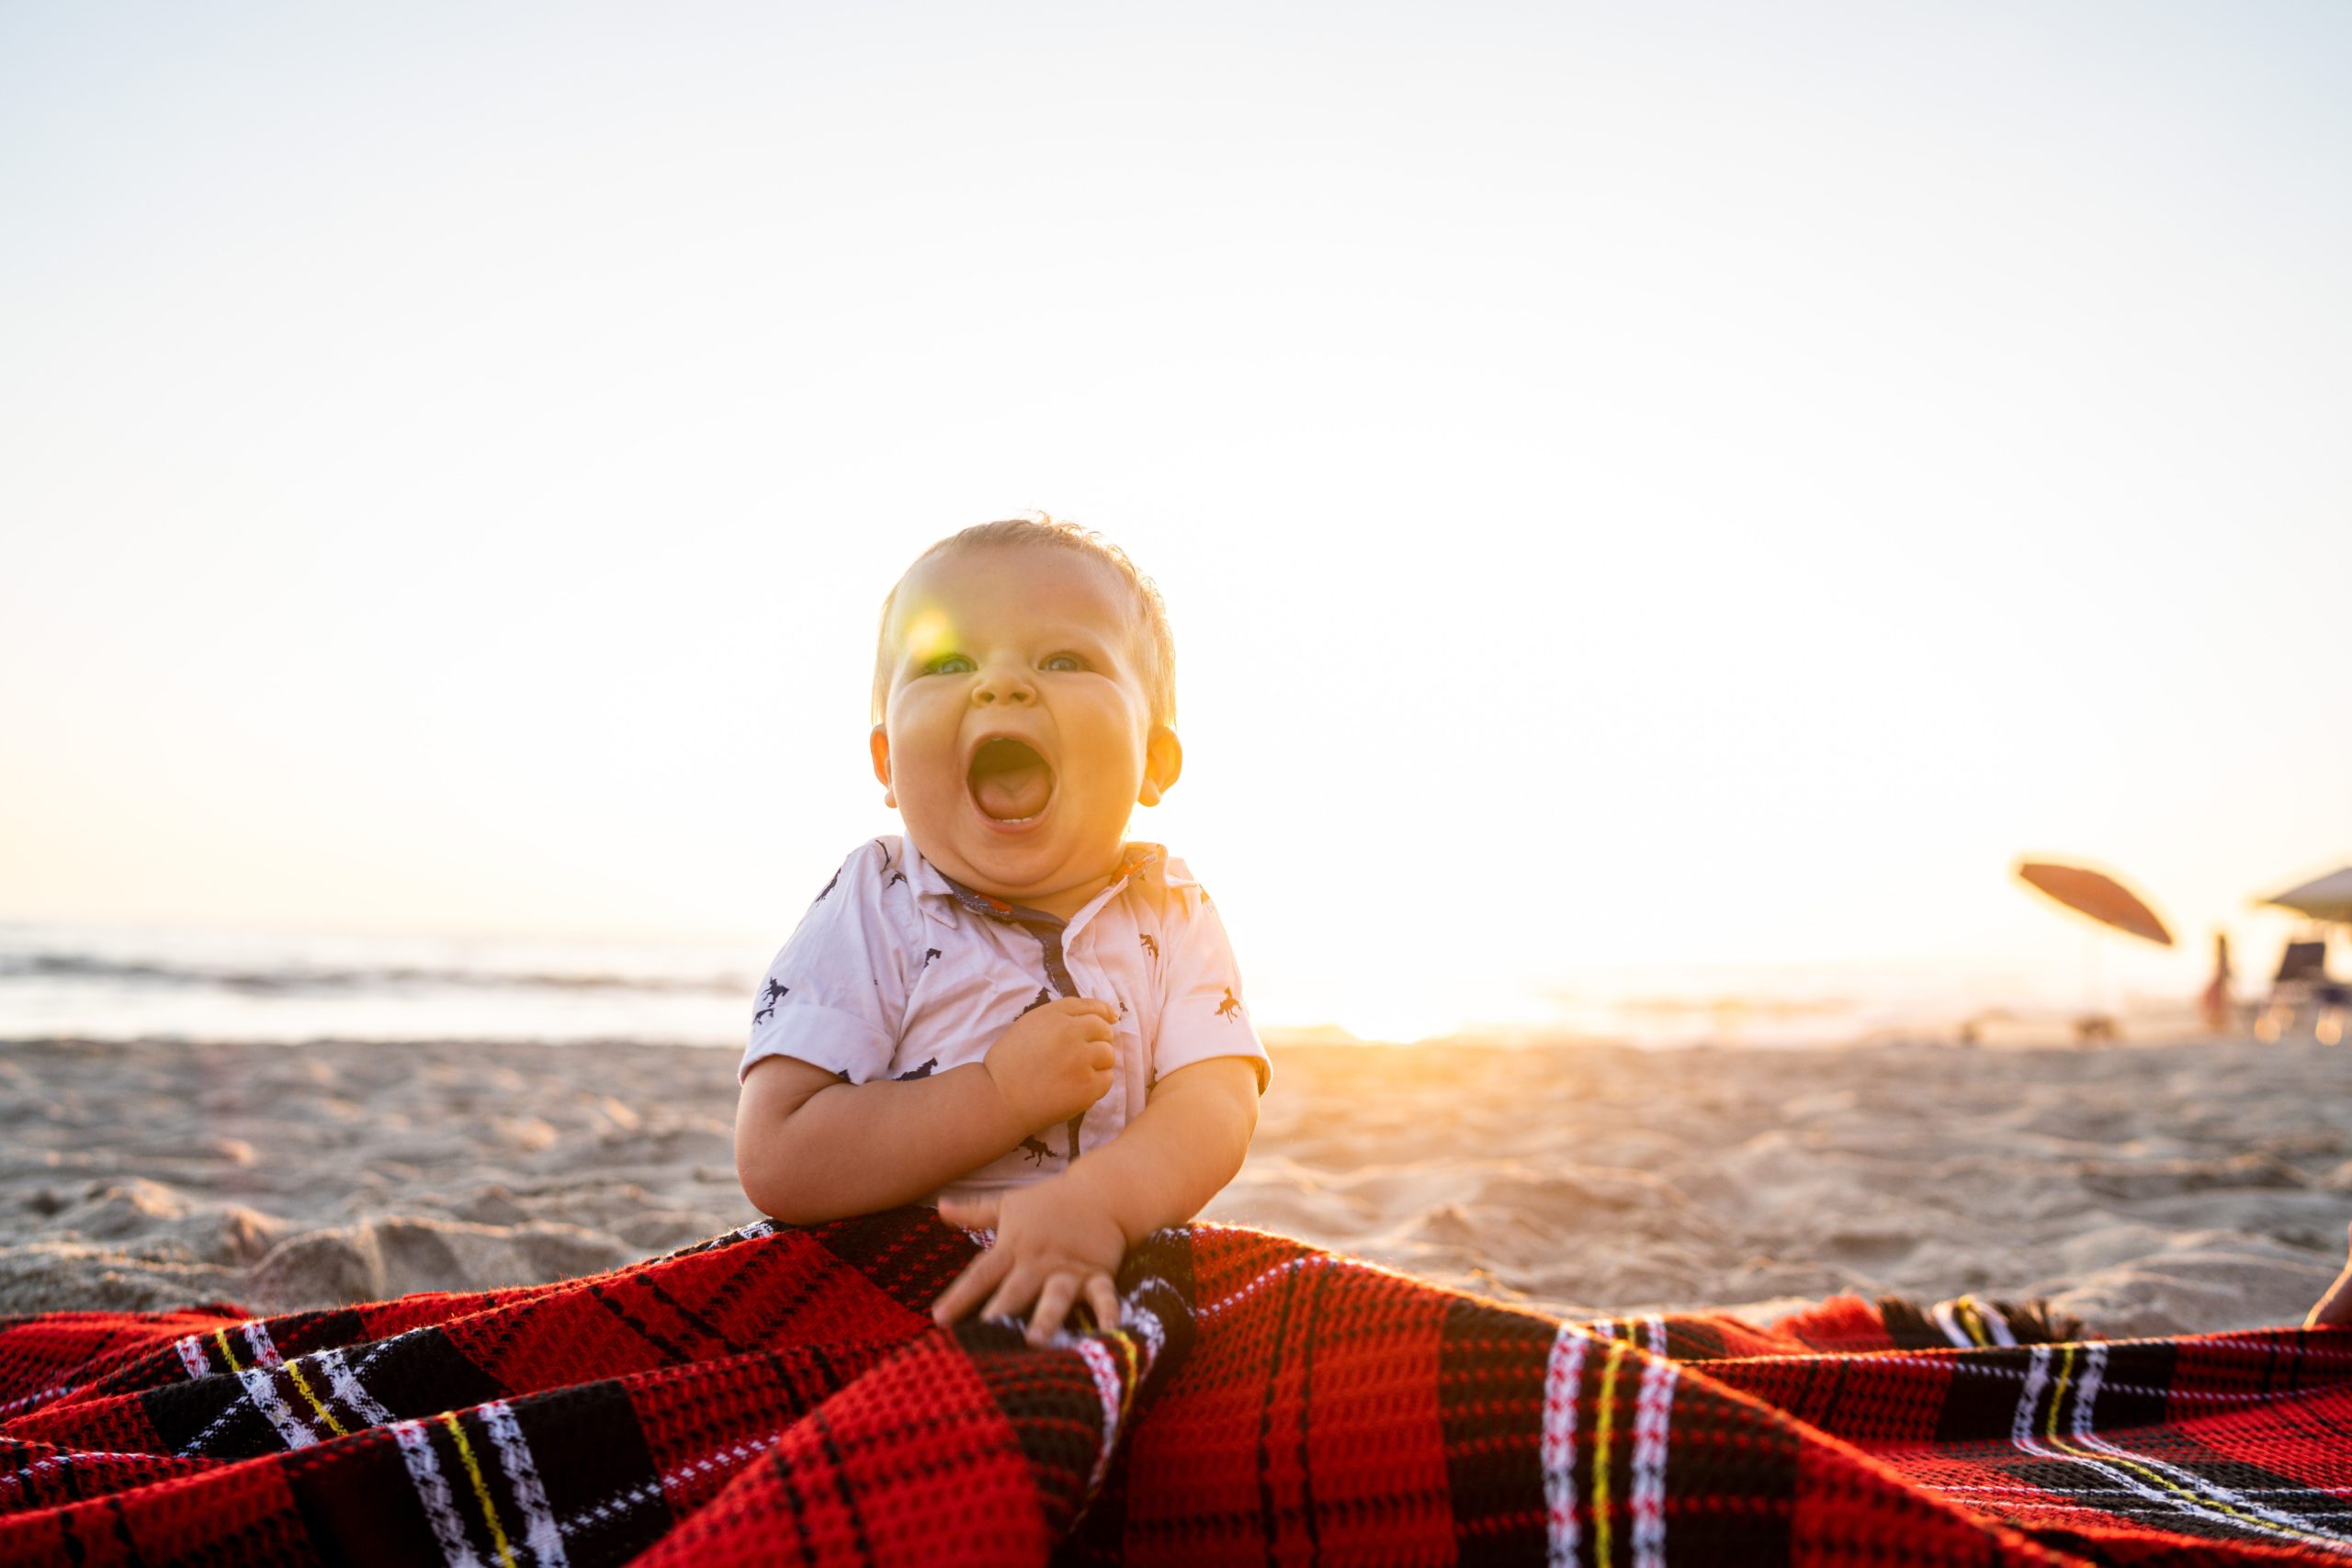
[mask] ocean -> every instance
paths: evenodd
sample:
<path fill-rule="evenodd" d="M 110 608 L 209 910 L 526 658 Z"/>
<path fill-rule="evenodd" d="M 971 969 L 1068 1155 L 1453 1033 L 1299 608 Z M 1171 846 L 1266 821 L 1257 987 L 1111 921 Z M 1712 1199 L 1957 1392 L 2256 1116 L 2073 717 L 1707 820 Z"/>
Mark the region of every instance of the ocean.
<path fill-rule="evenodd" d="M 740 1048 L 771 946 L 753 942 L 316 933 L 0 922 L 0 1043 L 35 1039 L 232 1041 L 290 1043 L 317 1040 L 639 1041 Z M 1507 1043 L 1603 1042 L 1654 1047 L 1709 1043 L 1765 1048 L 1958 1036 L 1973 1021 L 1977 1035 L 2063 1036 L 2086 1004 L 2080 987 L 2041 976 L 1938 967 L 1849 964 L 1742 971 L 1664 968 L 1566 973 L 1521 985 L 1503 1013 L 1459 1027 L 1435 1014 L 1351 1020 L 1340 1009 L 1336 1029 L 1314 995 L 1285 989 L 1279 974 L 1251 980 L 1251 1008 L 1264 1032 L 1407 1040 L 1458 1032 Z M 2188 1022 L 2182 999 L 2110 994 L 2099 1010 L 2122 1014 L 2134 1038 L 2176 1037 Z"/>
<path fill-rule="evenodd" d="M 292 1043 L 322 1039 L 537 1041 L 630 1040 L 741 1046 L 760 974 L 773 951 L 738 944 L 266 931 L 0 923 L 0 1042 L 35 1038 L 211 1040 Z"/>

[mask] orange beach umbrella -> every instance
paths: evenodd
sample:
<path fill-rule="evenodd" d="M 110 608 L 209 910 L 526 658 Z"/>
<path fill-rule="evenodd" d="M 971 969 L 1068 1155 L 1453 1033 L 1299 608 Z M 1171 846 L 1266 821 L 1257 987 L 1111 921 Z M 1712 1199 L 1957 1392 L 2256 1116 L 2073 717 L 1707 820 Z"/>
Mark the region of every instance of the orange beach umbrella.
<path fill-rule="evenodd" d="M 2161 920 L 2137 895 L 2107 874 L 2086 868 L 2051 863 L 2026 863 L 2018 864 L 2017 875 L 2030 886 L 2066 908 L 2099 922 L 2164 946 L 2173 945 L 2173 938 Z"/>

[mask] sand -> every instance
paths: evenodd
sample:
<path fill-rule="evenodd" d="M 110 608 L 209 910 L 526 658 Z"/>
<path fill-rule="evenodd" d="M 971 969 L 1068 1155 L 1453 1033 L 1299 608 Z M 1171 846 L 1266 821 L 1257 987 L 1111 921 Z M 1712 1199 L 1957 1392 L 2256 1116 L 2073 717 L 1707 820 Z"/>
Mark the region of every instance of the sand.
<path fill-rule="evenodd" d="M 2047 1296 L 2111 1337 L 2228 1329 L 2297 1320 L 2336 1269 L 2352 1211 L 2352 1141 L 2342 1109 L 2352 1048 L 2233 1044 L 2012 1050 L 1905 1043 L 1811 1052 L 1352 1045 L 1276 1043 L 1276 1078 L 1248 1166 L 1205 1217 L 1278 1230 L 1497 1299 L 1573 1316 L 1717 1305 L 1765 1320 L 1795 1300 L 1838 1292 Z M 658 1045 L 119 1045 L 61 1042 L 0 1045 L 0 1312 L 153 1308 L 220 1300 L 271 1313 L 414 1291 L 545 1281 L 661 1253 L 752 1218 L 732 1175 L 733 1054 Z"/>

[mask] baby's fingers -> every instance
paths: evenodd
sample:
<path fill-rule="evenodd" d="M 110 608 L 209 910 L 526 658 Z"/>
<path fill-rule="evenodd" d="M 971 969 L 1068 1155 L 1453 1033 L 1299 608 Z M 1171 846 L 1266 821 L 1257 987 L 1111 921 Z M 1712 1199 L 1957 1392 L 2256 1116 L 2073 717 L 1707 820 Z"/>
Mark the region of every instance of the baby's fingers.
<path fill-rule="evenodd" d="M 1002 1281 L 979 1312 L 979 1317 L 988 1320 L 1018 1315 L 1038 1298 L 1038 1285 L 1035 1274 L 1026 1269 L 1014 1268 Z"/>
<path fill-rule="evenodd" d="M 1026 1337 L 1031 1346 L 1042 1346 L 1061 1327 L 1079 1294 L 1079 1280 L 1073 1273 L 1057 1272 L 1047 1278 L 1029 1323 Z"/>
<path fill-rule="evenodd" d="M 1106 1275 L 1097 1273 L 1089 1277 L 1084 1287 L 1085 1297 L 1093 1314 L 1098 1327 L 1105 1331 L 1119 1327 L 1122 1321 L 1120 1305 L 1113 1280 Z"/>
<path fill-rule="evenodd" d="M 935 1323 L 944 1327 L 966 1314 L 992 1288 L 1011 1268 L 1011 1257 L 1000 1249 L 992 1248 L 978 1256 L 936 1301 L 932 1312 Z"/>

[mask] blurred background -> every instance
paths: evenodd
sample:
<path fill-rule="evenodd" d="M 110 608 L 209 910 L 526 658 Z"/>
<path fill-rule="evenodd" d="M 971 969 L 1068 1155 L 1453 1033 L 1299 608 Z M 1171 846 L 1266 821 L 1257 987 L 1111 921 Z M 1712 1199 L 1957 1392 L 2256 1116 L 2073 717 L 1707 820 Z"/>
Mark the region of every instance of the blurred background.
<path fill-rule="evenodd" d="M 2352 716 L 2343 604 L 2352 576 L 2352 12 L 2335 3 L 1188 6 L 1172 16 L 1052 6 L 8 6 L 0 33 L 0 1036 L 741 1039 L 756 976 L 849 847 L 898 827 L 865 762 L 875 618 L 885 590 L 922 547 L 965 525 L 1039 508 L 1104 530 L 1163 585 L 1177 629 L 1184 782 L 1132 829 L 1188 858 L 1227 913 L 1261 1026 L 1769 1043 L 1954 1030 L 1969 1019 L 2187 1013 L 2226 933 L 2255 998 L 2299 923 L 2254 901 L 2352 861 Z M 2073 924 L 2009 874 L 2020 856 L 2119 869 L 2180 939 L 2165 950 Z"/>

